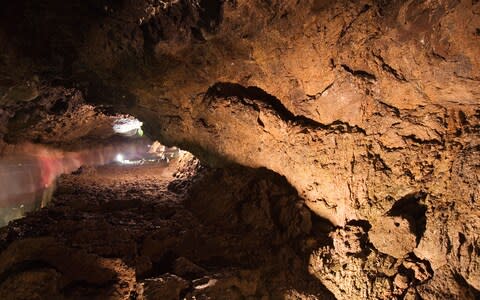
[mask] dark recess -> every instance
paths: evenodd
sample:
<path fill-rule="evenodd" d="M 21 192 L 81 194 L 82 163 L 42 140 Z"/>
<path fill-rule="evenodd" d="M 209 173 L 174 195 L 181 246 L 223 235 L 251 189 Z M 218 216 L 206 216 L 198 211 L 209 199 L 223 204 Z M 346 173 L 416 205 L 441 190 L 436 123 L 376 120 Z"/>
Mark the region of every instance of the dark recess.
<path fill-rule="evenodd" d="M 417 244 L 418 244 L 425 231 L 426 227 L 426 220 L 425 213 L 426 215 L 427 206 L 423 203 L 427 195 L 425 192 L 418 192 L 407 195 L 397 201 L 396 201 L 388 213 L 389 216 L 400 216 L 406 219 L 409 223 L 413 232 L 414 232 L 416 236 L 416 240 Z"/>
<path fill-rule="evenodd" d="M 216 99 L 235 98 L 239 99 L 243 104 L 251 106 L 257 111 L 260 109 L 258 104 L 244 101 L 244 99 L 256 100 L 264 104 L 269 109 L 270 109 L 280 117 L 285 122 L 298 125 L 307 128 L 328 130 L 343 133 L 366 133 L 363 129 L 357 126 L 351 126 L 350 124 L 337 120 L 329 124 L 323 124 L 302 115 L 295 115 L 283 105 L 279 99 L 263 90 L 254 86 L 245 87 L 239 84 L 224 82 L 219 82 L 210 87 L 205 95 L 204 101 L 211 102 Z"/>
<path fill-rule="evenodd" d="M 348 65 L 342 64 L 342 68 L 349 73 L 350 73 L 354 76 L 365 79 L 373 81 L 376 81 L 376 76 L 363 70 L 355 70 L 351 69 Z"/>
<path fill-rule="evenodd" d="M 351 225 L 356 226 L 363 228 L 366 233 L 370 230 L 372 226 L 371 225 L 367 220 L 351 220 L 347 222 L 347 225 Z"/>

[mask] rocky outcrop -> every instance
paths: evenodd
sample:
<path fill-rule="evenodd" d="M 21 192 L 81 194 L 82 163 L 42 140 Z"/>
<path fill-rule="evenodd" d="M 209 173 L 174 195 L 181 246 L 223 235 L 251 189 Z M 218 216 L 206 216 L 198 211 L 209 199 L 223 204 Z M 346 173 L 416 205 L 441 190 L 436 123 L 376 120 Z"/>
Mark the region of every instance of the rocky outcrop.
<path fill-rule="evenodd" d="M 5 4 L 1 12 L 0 53 L 2 103 L 28 102 L 38 97 L 30 86 L 35 73 L 54 85 L 71 85 L 82 91 L 91 102 L 112 105 L 117 111 L 128 112 L 144 121 L 148 132 L 166 143 L 180 145 L 211 164 L 222 165 L 230 161 L 254 168 L 264 167 L 284 176 L 297 190 L 313 213 L 347 231 L 352 221 L 367 222 L 363 236 L 368 236 L 374 258 L 354 258 L 366 261 L 387 255 L 403 261 L 412 256 L 431 265 L 433 277 L 420 282 L 423 288 L 416 288 L 423 298 L 475 297 L 480 289 L 479 246 L 480 219 L 479 215 L 480 75 L 480 3 L 476 1 L 284 1 L 125 1 L 121 3 L 77 1 L 68 4 L 58 1 L 46 0 L 38 2 L 22 1 Z M 328 287 L 328 276 L 314 268 L 316 276 Z M 354 297 L 354 293 L 340 292 L 331 286 L 337 298 Z M 407 278 L 393 277 L 398 287 L 406 287 Z M 359 278 L 370 272 L 358 268 Z M 443 280 L 451 289 L 438 288 Z M 25 16 L 20 22 L 14 20 L 18 15 Z"/>
<path fill-rule="evenodd" d="M 355 298 L 360 299 L 415 299 L 416 292 L 415 287 L 424 283 L 430 279 L 433 274 L 427 262 L 423 262 L 415 257 L 403 257 L 398 259 L 380 252 L 368 244 L 368 239 L 363 228 L 359 226 L 348 225 L 341 229 L 337 229 L 332 235 L 333 241 L 333 246 L 323 247 L 311 255 L 309 268 L 310 272 L 320 279 L 333 294 L 339 299 Z"/>
<path fill-rule="evenodd" d="M 51 86 L 45 83 L 36 81 L 28 83 L 33 95 L 31 99 L 21 100 L 13 93 L 16 87 L 12 87 L 0 99 L 0 137 L 4 146 L 0 145 L 0 153 L 4 155 L 22 152 L 18 149 L 14 149 L 16 145 L 29 142 L 70 150 L 75 149 L 84 149 L 88 147 L 95 147 L 102 144 L 109 144 L 122 141 L 122 137 L 112 129 L 115 122 L 129 116 L 112 113 L 100 107 L 94 107 L 86 102 L 83 95 L 78 89 L 59 86 Z"/>

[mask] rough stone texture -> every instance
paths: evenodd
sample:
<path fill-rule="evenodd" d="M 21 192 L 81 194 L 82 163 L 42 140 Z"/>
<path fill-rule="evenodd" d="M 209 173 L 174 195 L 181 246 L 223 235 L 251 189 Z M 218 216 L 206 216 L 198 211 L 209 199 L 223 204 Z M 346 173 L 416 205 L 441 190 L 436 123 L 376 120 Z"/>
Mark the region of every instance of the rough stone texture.
<path fill-rule="evenodd" d="M 421 286 L 433 276 L 431 269 L 425 263 L 413 256 L 404 259 L 400 259 L 381 253 L 367 243 L 368 239 L 364 230 L 361 226 L 348 225 L 343 229 L 337 229 L 332 235 L 334 245 L 324 246 L 313 252 L 310 258 L 309 271 L 318 278 L 334 294 L 337 299 L 395 299 L 402 298 L 407 292 L 408 286 Z"/>
<path fill-rule="evenodd" d="M 26 141 L 69 149 L 82 149 L 122 141 L 121 137 L 111 128 L 115 121 L 126 116 L 119 114 L 109 114 L 105 109 L 97 108 L 86 103 L 82 94 L 78 89 L 52 86 L 36 83 L 37 92 L 35 97 L 27 102 L 23 102 L 7 94 L 0 101 L 0 137 L 2 141 L 0 145 L 0 154 L 8 155 L 16 152 L 15 146 Z"/>
<path fill-rule="evenodd" d="M 67 3 L 54 0 L 32 1 L 5 2 L 0 13 L 0 98 L 3 103 L 28 103 L 39 97 L 38 82 L 77 87 L 92 102 L 113 105 L 115 110 L 133 114 L 145 122 L 149 133 L 166 143 L 179 145 L 212 164 L 221 165 L 231 161 L 250 167 L 264 167 L 284 176 L 297 190 L 313 213 L 348 231 L 348 224 L 353 220 L 370 223 L 372 240 L 372 255 L 356 260 L 369 263 L 387 253 L 399 258 L 408 254 L 429 263 L 435 276 L 421 291 L 423 298 L 476 297 L 480 290 L 480 237 L 479 171 L 480 151 L 480 2 L 469 0 L 415 1 L 293 1 L 240 0 L 236 1 L 74 1 Z M 406 247 L 394 252 L 378 236 L 380 223 L 390 224 L 393 219 L 402 220 L 391 245 L 407 241 Z M 367 292 L 376 284 L 382 285 L 372 297 L 383 297 L 391 287 L 392 278 L 368 284 Z M 326 274 L 316 276 L 340 298 L 356 295 L 338 291 Z M 347 291 L 353 291 L 354 277 L 367 278 L 370 271 L 357 268 Z M 241 220 L 255 223 L 261 217 L 245 214 Z M 15 119 L 1 108 L 0 120 Z M 441 292 L 439 281 L 452 287 Z M 346 258 L 333 256 L 335 264 Z M 405 295 L 416 293 L 409 288 Z M 262 222 L 263 229 L 271 224 Z"/>
<path fill-rule="evenodd" d="M 408 221 L 400 217 L 386 217 L 384 218 L 380 218 L 374 222 L 372 222 L 372 229 L 370 230 L 368 235 L 371 242 L 377 250 L 397 258 L 401 258 L 413 251 L 416 246 L 416 236 L 411 230 Z"/>
<path fill-rule="evenodd" d="M 308 255 L 312 248 L 307 241 L 312 240 L 321 241 L 311 229 L 315 222 L 293 188 L 281 177 L 267 170 L 257 170 L 236 166 L 218 170 L 202 167 L 189 155 L 167 166 L 154 164 L 139 166 L 110 165 L 88 172 L 63 176 L 58 183 L 58 188 L 50 205 L 10 224 L 0 230 L 0 299 L 248 299 L 278 299 L 295 291 L 310 299 L 333 299 L 331 293 L 307 273 Z M 172 184 L 178 187 L 174 193 L 168 190 Z"/>
<path fill-rule="evenodd" d="M 447 267 L 443 267 L 436 271 L 435 275 L 431 281 L 417 289 L 419 294 L 422 298 L 441 299 L 474 299 L 478 298 L 478 291 L 476 291 L 471 288 L 466 288 L 466 285 L 461 278 L 458 277 L 458 274 L 452 274 L 450 269 Z M 459 279 L 456 281 L 452 281 L 451 278 L 453 277 Z"/>
<path fill-rule="evenodd" d="M 50 237 L 40 237 L 20 240 L 12 243 L 1 254 L 0 273 L 4 276 L 0 288 L 1 299 L 31 299 L 32 295 L 38 299 L 44 299 L 48 296 L 59 299 L 65 297 L 76 298 L 96 292 L 91 296 L 95 299 L 129 299 L 130 292 L 134 287 L 134 271 L 123 264 L 121 260 L 106 259 L 89 254 L 84 251 L 69 248 Z M 111 284 L 112 280 L 116 283 Z"/>

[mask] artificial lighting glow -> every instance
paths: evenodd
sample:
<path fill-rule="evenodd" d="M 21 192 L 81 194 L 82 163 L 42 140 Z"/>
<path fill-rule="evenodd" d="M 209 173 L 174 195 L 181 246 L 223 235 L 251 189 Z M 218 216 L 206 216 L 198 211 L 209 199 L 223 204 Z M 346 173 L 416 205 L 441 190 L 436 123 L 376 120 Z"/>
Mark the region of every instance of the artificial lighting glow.
<path fill-rule="evenodd" d="M 118 162 L 122 163 L 124 160 L 124 156 L 120 153 L 116 155 L 115 160 Z"/>
<path fill-rule="evenodd" d="M 123 118 L 115 121 L 113 125 L 113 129 L 116 133 L 125 134 L 129 134 L 133 132 L 136 133 L 140 130 L 143 123 L 138 120 L 139 119 L 131 118 Z"/>

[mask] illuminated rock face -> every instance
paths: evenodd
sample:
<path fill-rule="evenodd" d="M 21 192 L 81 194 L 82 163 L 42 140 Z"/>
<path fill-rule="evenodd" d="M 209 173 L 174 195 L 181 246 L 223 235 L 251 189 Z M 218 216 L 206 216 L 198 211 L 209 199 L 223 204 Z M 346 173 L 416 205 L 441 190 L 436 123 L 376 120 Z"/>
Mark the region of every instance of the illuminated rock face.
<path fill-rule="evenodd" d="M 377 255 L 387 254 L 401 261 L 403 256 L 415 257 L 417 265 L 426 260 L 434 278 L 409 281 L 418 285 L 415 292 L 406 287 L 402 278 L 395 280 L 405 293 L 418 293 L 424 297 L 474 297 L 480 289 L 479 231 L 480 91 L 480 2 L 471 0 L 416 2 L 392 1 L 159 1 L 146 1 L 115 3 L 62 2 L 54 0 L 35 5 L 28 2 L 6 4 L 1 13 L 0 48 L 1 104 L 29 103 L 39 93 L 33 84 L 22 82 L 37 73 L 41 80 L 57 85 L 75 85 L 92 102 L 113 105 L 117 111 L 128 112 L 144 122 L 147 132 L 168 144 L 179 145 L 214 165 L 232 162 L 251 167 L 266 167 L 284 176 L 297 190 L 313 213 L 340 227 L 359 221 L 368 224 L 364 230 L 374 255 L 362 258 L 370 262 Z M 320 281 L 335 280 L 323 273 L 313 268 Z M 351 298 L 354 294 L 336 291 L 334 296 Z M 24 21 L 17 21 L 18 14 L 26 17 Z M 441 286 L 443 280 L 449 288 Z"/>

